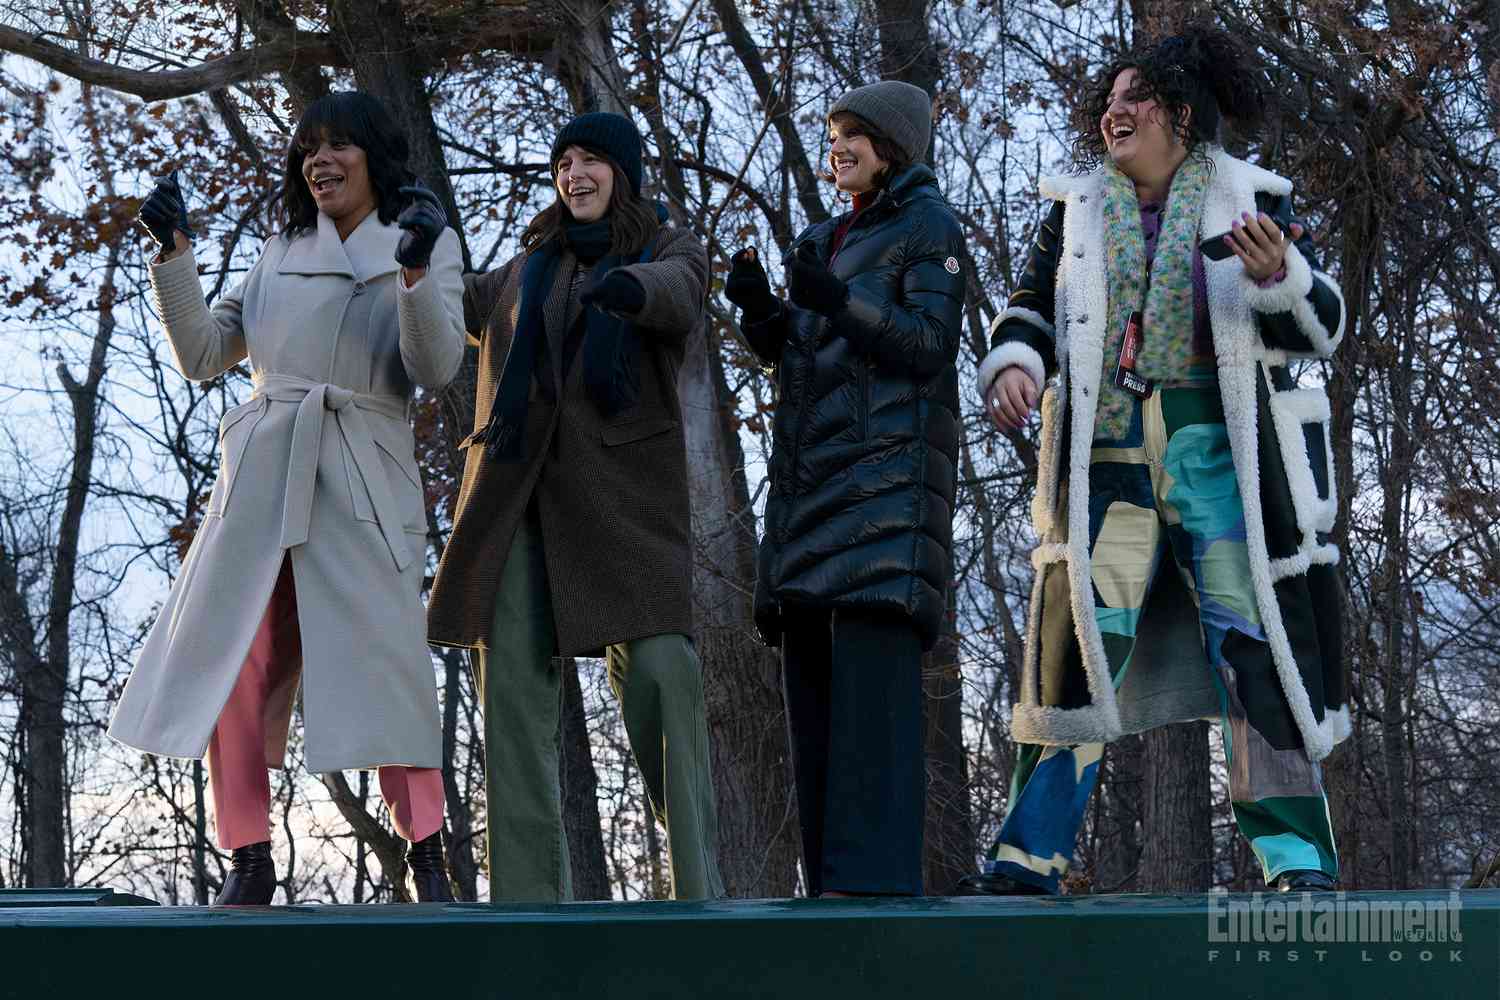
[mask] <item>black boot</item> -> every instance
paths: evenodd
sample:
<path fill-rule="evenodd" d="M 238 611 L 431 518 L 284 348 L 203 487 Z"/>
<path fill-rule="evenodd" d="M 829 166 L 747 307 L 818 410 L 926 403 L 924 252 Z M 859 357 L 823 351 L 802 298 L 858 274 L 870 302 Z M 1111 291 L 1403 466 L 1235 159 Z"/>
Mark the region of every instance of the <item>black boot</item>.
<path fill-rule="evenodd" d="M 988 872 L 982 872 L 978 874 L 964 876 L 957 884 L 954 895 L 1051 895 L 1046 889 L 1026 883 L 1003 874 Z"/>
<path fill-rule="evenodd" d="M 445 860 L 441 831 L 437 831 L 421 841 L 413 843 L 408 848 L 406 859 L 410 874 L 409 885 L 418 902 L 453 902 L 454 898 Z"/>
<path fill-rule="evenodd" d="M 1275 886 L 1278 892 L 1333 891 L 1337 886 L 1336 879 L 1320 871 L 1312 870 L 1293 870 L 1282 873 L 1277 879 Z"/>
<path fill-rule="evenodd" d="M 276 873 L 269 840 L 233 849 L 231 859 L 231 868 L 213 905 L 217 906 L 236 905 L 269 905 L 272 899 L 276 883 Z"/>

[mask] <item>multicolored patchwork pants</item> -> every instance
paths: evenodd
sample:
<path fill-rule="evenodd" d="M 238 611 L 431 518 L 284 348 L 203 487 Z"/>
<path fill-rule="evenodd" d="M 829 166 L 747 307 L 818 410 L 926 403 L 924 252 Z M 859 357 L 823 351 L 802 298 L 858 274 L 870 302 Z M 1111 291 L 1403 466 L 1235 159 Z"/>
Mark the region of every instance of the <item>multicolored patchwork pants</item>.
<path fill-rule="evenodd" d="M 1094 442 L 1090 470 L 1090 547 L 1097 619 L 1116 690 L 1128 671 L 1143 607 L 1164 557 L 1170 555 L 1196 603 L 1206 656 L 1219 692 L 1234 817 L 1262 865 L 1267 884 L 1287 870 L 1317 870 L 1336 878 L 1338 863 L 1320 769 L 1301 748 L 1276 749 L 1256 727 L 1236 689 L 1236 664 L 1266 659 L 1265 639 L 1251 581 L 1243 512 L 1218 388 L 1162 389 L 1138 404 L 1126 439 Z M 1010 808 L 985 870 L 1056 892 L 1070 862 L 1103 752 L 1101 742 L 1071 746 L 1020 745 L 1010 791 Z"/>

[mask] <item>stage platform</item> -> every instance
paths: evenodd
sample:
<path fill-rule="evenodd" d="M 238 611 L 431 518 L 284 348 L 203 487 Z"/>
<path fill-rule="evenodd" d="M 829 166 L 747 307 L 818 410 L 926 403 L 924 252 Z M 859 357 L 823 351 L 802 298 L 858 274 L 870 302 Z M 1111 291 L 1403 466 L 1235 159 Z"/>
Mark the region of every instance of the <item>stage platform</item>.
<path fill-rule="evenodd" d="M 1043 1000 L 1047 998 L 1265 1000 L 1409 997 L 1500 1000 L 1500 890 L 1284 895 L 1143 896 L 726 901 L 713 903 L 581 903 L 553 906 L 458 904 L 213 908 L 112 905 L 107 890 L 69 890 L 52 896 L 0 892 L 0 996 L 38 1000 L 81 998 L 396 998 L 420 1000 L 575 997 L 630 998 L 902 998 L 906 1000 Z"/>

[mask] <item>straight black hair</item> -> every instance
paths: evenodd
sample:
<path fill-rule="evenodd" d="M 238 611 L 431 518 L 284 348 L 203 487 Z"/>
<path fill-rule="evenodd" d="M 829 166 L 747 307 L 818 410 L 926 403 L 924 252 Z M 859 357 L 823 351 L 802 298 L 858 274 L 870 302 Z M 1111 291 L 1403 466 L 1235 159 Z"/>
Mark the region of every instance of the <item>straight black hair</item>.
<path fill-rule="evenodd" d="M 283 180 L 276 197 L 284 222 L 283 232 L 290 240 L 316 228 L 318 210 L 302 173 L 304 158 L 325 140 L 343 141 L 363 149 L 381 223 L 392 224 L 410 199 L 398 190 L 415 182 L 416 176 L 408 167 L 409 143 L 381 101 L 360 91 L 330 93 L 308 105 L 297 126 L 286 153 Z"/>

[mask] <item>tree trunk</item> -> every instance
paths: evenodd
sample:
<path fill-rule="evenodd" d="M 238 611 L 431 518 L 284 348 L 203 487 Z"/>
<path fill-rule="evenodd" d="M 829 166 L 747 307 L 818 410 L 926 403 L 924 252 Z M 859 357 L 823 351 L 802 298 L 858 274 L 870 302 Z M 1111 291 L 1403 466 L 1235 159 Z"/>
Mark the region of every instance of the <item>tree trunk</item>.
<path fill-rule="evenodd" d="M 592 761 L 587 719 L 581 691 L 576 660 L 570 657 L 562 661 L 563 704 L 560 764 L 564 819 L 569 851 L 574 900 L 610 900 L 612 896 L 603 840 L 597 794 L 597 775 Z"/>
<path fill-rule="evenodd" d="M 442 777 L 449 835 L 447 839 L 446 855 L 451 876 L 457 887 L 459 900 L 477 901 L 478 866 L 474 853 L 473 824 L 473 808 L 458 785 L 455 763 L 457 748 L 459 705 L 463 697 L 462 690 L 465 655 L 460 649 L 446 648 L 441 653 L 445 676 L 442 724 Z"/>
<path fill-rule="evenodd" d="M 1144 829 L 1145 843 L 1141 861 L 1140 889 L 1149 892 L 1196 893 L 1206 891 L 1210 885 L 1212 852 L 1209 771 L 1208 722 L 1198 721 L 1158 727 L 1145 733 Z"/>
<path fill-rule="evenodd" d="M 960 666 L 960 647 L 956 627 L 956 613 L 951 593 L 945 631 L 934 650 L 927 656 L 923 677 L 925 700 L 925 741 L 927 782 L 924 833 L 923 869 L 927 895 L 950 895 L 958 879 L 972 872 L 976 861 L 976 845 L 970 810 L 969 772 L 963 737 L 963 682 Z"/>
<path fill-rule="evenodd" d="M 370 0 L 334 0 L 329 5 L 330 29 L 353 66 L 357 86 L 382 100 L 410 145 L 409 166 L 438 197 L 460 241 L 464 270 L 472 269 L 471 257 L 424 80 L 430 68 L 420 61 L 419 50 L 411 44 L 414 28 L 403 15 L 401 5 Z"/>

